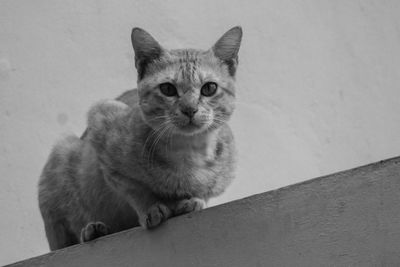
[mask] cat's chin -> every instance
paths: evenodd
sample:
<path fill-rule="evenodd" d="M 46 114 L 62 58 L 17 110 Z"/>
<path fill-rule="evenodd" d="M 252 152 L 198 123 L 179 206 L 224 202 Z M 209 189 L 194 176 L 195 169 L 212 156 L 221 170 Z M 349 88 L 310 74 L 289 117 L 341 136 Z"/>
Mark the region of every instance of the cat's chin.
<path fill-rule="evenodd" d="M 192 136 L 201 134 L 206 133 L 208 128 L 207 125 L 197 126 L 199 125 L 191 124 L 186 124 L 188 125 L 180 126 L 175 126 L 174 132 L 179 135 L 186 136 Z"/>

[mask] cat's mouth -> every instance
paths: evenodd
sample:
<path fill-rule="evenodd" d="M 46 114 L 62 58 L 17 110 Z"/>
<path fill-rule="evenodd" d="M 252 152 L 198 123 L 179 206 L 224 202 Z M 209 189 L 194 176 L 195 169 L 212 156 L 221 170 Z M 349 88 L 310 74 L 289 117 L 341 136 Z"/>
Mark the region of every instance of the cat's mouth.
<path fill-rule="evenodd" d="M 201 125 L 199 125 L 193 122 L 194 121 L 189 121 L 187 124 L 182 127 L 183 129 L 192 130 L 201 128 Z"/>
<path fill-rule="evenodd" d="M 182 134 L 187 135 L 192 135 L 197 134 L 206 130 L 207 126 L 207 124 L 203 123 L 199 123 L 195 121 L 191 120 L 184 124 L 180 124 L 176 125 L 177 131 Z"/>

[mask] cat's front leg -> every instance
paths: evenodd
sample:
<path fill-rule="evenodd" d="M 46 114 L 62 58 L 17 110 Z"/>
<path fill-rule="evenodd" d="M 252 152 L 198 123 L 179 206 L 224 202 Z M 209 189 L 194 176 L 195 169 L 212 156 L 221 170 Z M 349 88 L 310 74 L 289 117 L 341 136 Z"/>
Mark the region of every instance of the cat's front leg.
<path fill-rule="evenodd" d="M 206 202 L 204 199 L 193 197 L 194 198 L 183 199 L 178 201 L 173 205 L 172 209 L 175 216 L 184 214 L 196 211 L 199 211 L 206 207 Z"/>
<path fill-rule="evenodd" d="M 159 202 L 152 205 L 140 215 L 139 216 L 139 223 L 144 227 L 148 229 L 150 229 L 156 227 L 166 220 L 172 216 L 172 212 L 168 206 L 160 202 Z"/>
<path fill-rule="evenodd" d="M 171 217 L 173 213 L 169 206 L 164 203 L 155 197 L 151 193 L 144 195 L 142 191 L 139 198 L 138 194 L 130 196 L 130 203 L 133 207 L 137 213 L 139 218 L 139 224 L 143 227 L 147 229 L 151 229 L 157 227 Z"/>
<path fill-rule="evenodd" d="M 202 199 L 198 198 L 190 198 L 177 201 L 168 201 L 164 203 L 162 201 L 154 199 L 153 202 L 156 201 L 155 203 L 145 209 L 136 207 L 136 210 L 139 211 L 139 221 L 142 226 L 148 229 L 154 228 L 171 217 L 180 215 L 196 211 L 199 211 L 206 207 L 206 201 Z M 143 198 L 141 198 L 140 204 L 143 205 Z M 153 198 L 149 194 L 147 197 Z"/>
<path fill-rule="evenodd" d="M 139 224 L 146 229 L 150 229 L 158 226 L 172 216 L 173 213 L 169 206 L 163 200 L 159 198 L 145 186 L 138 182 L 120 174 L 114 173 L 111 175 L 105 175 L 105 179 L 108 185 L 124 197 L 137 214 L 139 218 Z"/>
<path fill-rule="evenodd" d="M 184 199 L 176 201 L 171 201 L 163 202 L 159 200 L 152 200 L 157 202 L 146 209 L 140 209 L 143 210 L 141 216 L 139 213 L 139 219 L 141 225 L 148 229 L 154 228 L 171 217 L 180 215 L 196 211 L 199 211 L 206 207 L 206 201 L 200 198 L 193 197 L 193 198 Z"/>

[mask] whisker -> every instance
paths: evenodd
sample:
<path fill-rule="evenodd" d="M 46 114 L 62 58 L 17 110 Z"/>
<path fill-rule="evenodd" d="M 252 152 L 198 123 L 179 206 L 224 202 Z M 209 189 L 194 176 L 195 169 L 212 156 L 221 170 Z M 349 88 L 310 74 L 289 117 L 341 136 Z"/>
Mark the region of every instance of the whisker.
<path fill-rule="evenodd" d="M 152 129 L 151 135 L 150 133 L 149 135 L 146 139 L 142 149 L 142 158 L 144 158 L 147 147 L 147 143 L 155 136 L 156 136 L 161 129 L 170 122 L 166 121 L 162 123 L 157 127 L 158 128 Z"/>
<path fill-rule="evenodd" d="M 162 124 L 163 126 L 163 128 L 162 129 L 158 131 L 158 134 L 154 140 L 154 141 L 150 149 L 149 153 L 150 159 L 149 163 L 151 168 L 152 168 L 154 161 L 154 154 L 156 150 L 156 148 L 159 142 L 162 138 L 164 134 L 168 131 L 169 127 L 169 125 L 170 121 L 168 119 L 166 122 Z"/>

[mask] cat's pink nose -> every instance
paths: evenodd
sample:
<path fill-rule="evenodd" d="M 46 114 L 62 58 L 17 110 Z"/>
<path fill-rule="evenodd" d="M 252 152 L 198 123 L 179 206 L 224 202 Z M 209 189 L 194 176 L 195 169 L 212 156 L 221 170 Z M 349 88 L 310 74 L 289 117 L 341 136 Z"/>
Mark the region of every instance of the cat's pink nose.
<path fill-rule="evenodd" d="M 184 107 L 186 108 L 182 108 L 181 111 L 182 113 L 190 118 L 194 118 L 193 117 L 198 110 L 198 108 L 188 107 Z"/>

